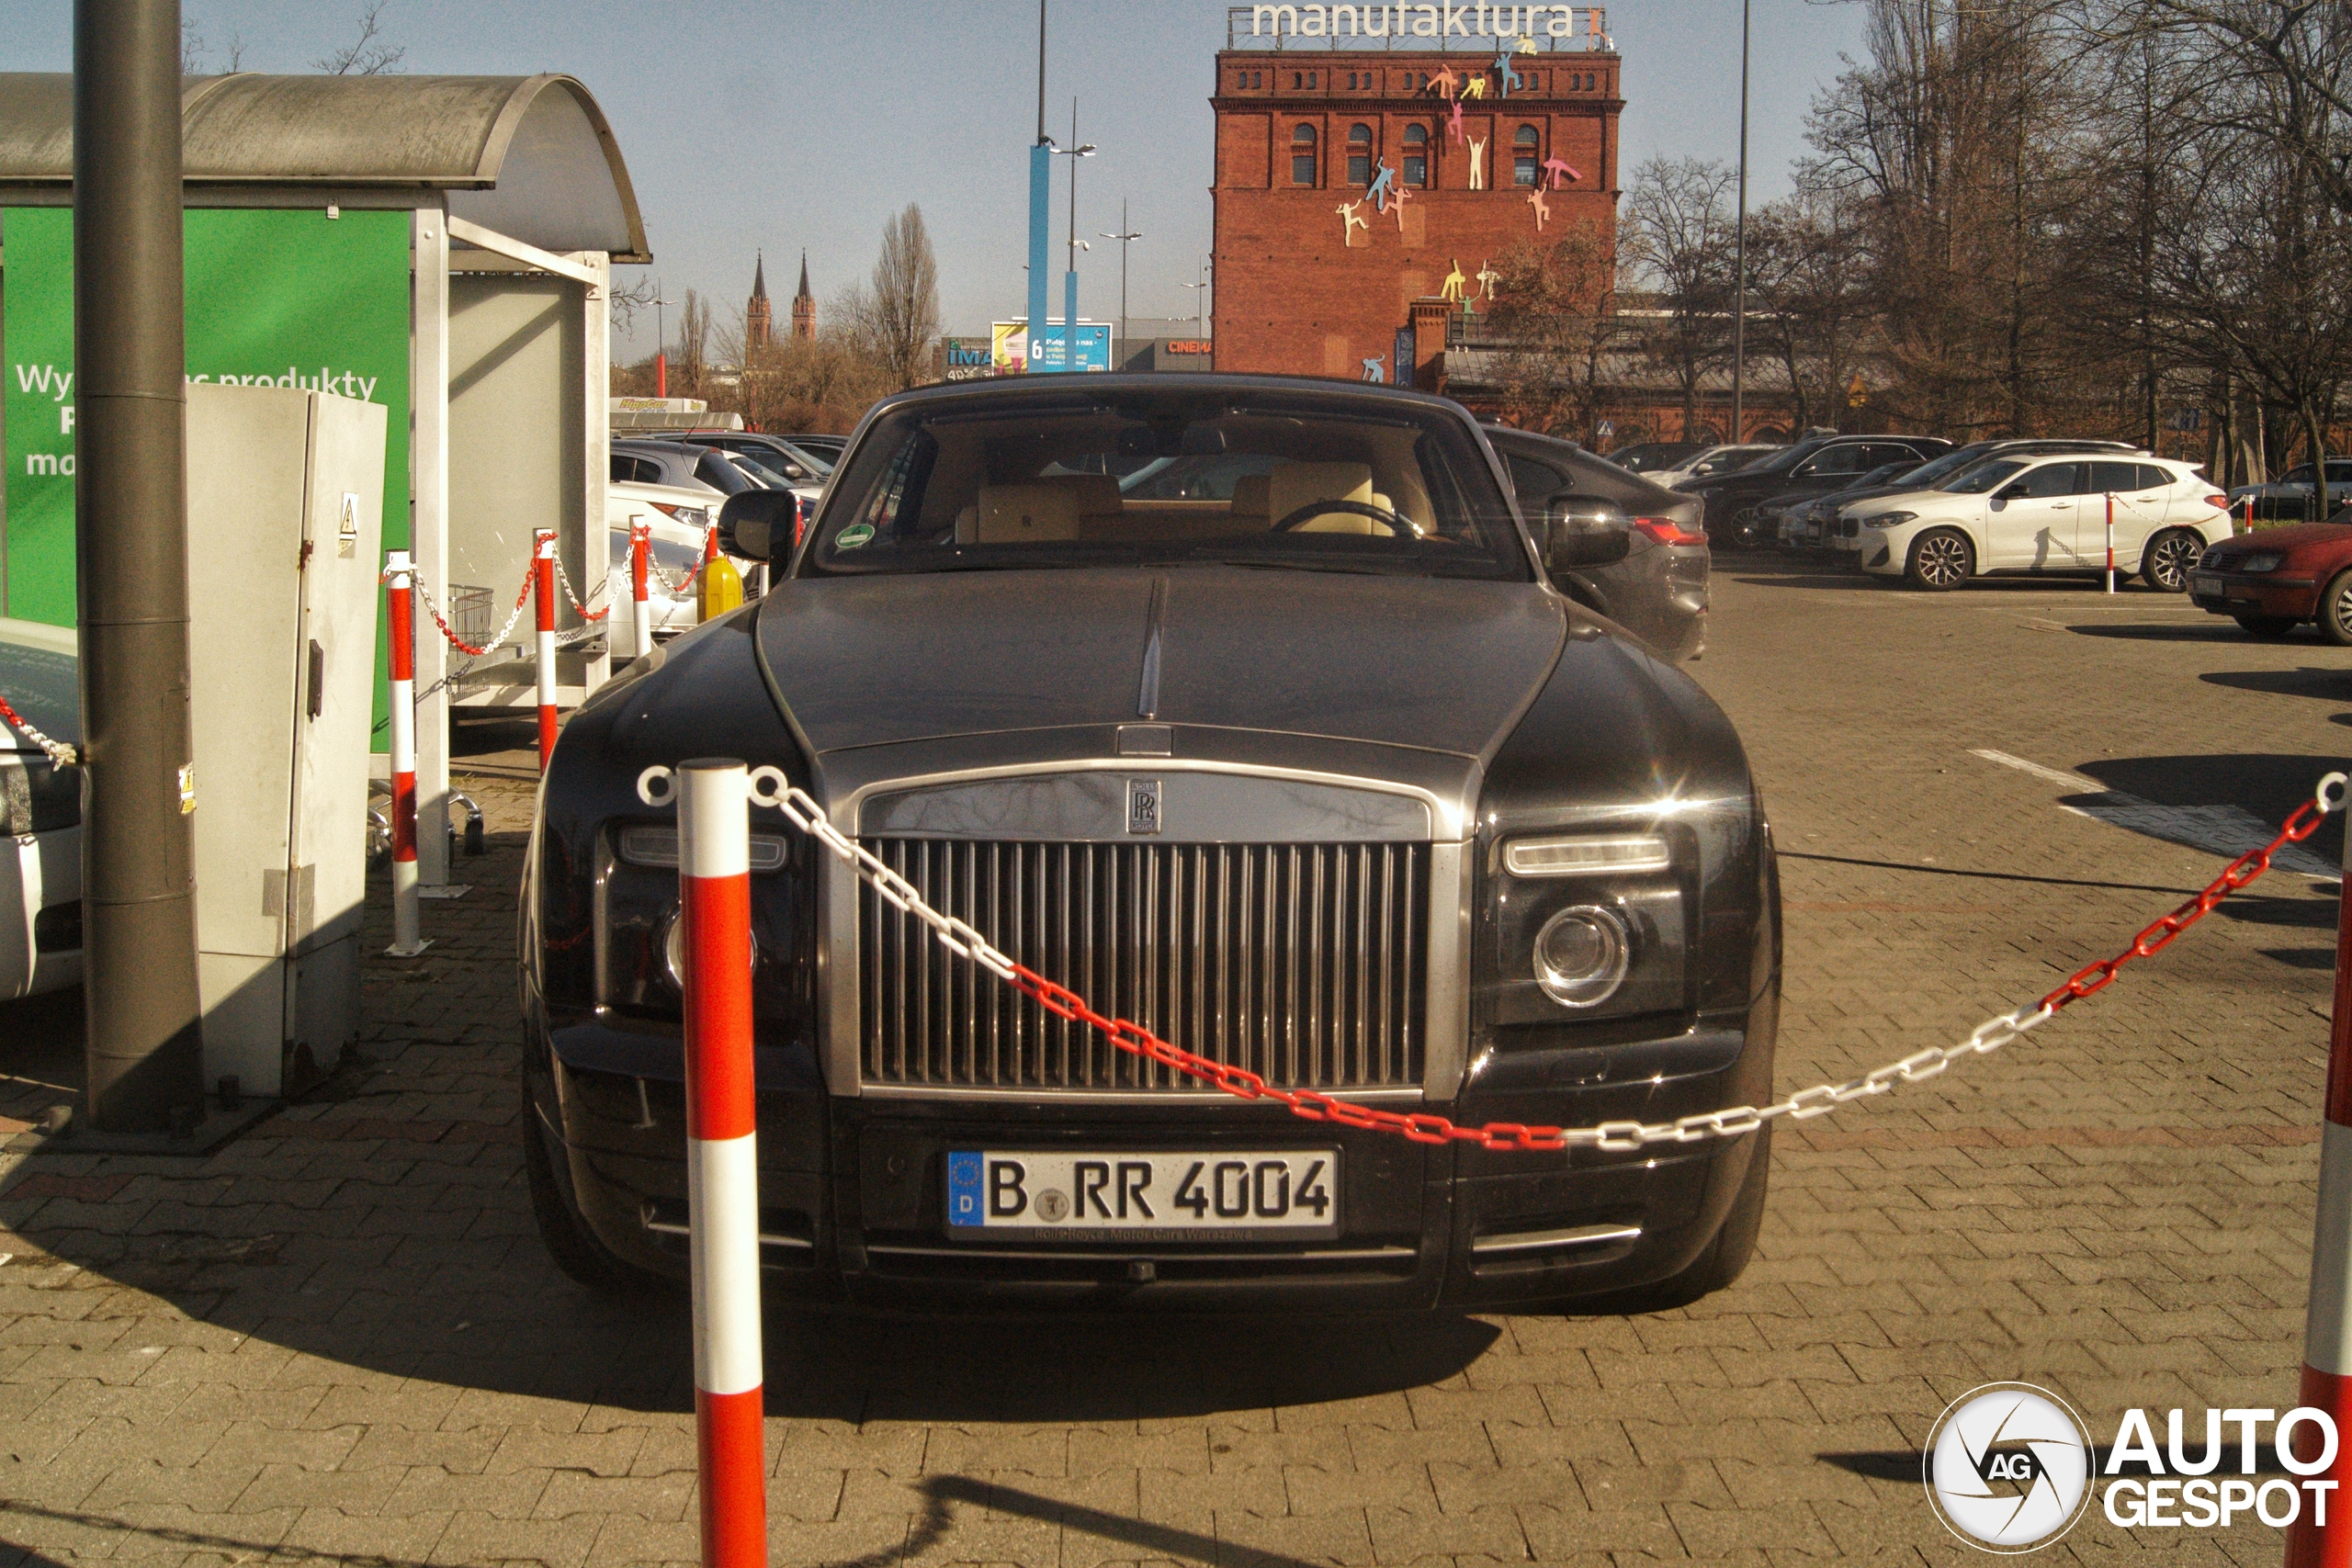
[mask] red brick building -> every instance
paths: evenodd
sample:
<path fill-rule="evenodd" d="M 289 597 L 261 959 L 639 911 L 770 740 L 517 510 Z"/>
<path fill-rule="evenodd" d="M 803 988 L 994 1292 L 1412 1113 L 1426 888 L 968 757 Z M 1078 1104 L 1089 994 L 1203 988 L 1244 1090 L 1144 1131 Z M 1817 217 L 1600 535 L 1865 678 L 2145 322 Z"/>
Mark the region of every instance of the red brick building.
<path fill-rule="evenodd" d="M 1434 388 L 1441 378 L 1448 317 L 1483 305 L 1488 268 L 1516 244 L 1557 236 L 1572 223 L 1599 223 L 1613 246 L 1616 219 L 1620 59 L 1613 51 L 1544 50 L 1508 55 L 1514 82 L 1505 83 L 1496 57 L 1483 52 L 1297 48 L 1224 51 L 1216 56 L 1214 340 L 1216 369 L 1373 378 Z"/>

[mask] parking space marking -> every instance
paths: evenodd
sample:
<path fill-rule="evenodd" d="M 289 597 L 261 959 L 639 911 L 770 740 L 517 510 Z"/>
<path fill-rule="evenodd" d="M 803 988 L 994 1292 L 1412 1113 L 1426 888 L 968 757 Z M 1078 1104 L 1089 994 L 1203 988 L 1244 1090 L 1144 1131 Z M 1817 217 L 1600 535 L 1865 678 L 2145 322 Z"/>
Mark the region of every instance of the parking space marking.
<path fill-rule="evenodd" d="M 2168 806 L 2112 789 L 2084 775 L 2047 766 L 1993 749 L 1972 749 L 1969 754 L 2098 798 L 2078 803 L 2059 802 L 2063 811 L 2231 860 L 2267 842 L 2275 829 L 2244 807 L 2233 805 Z M 2315 879 L 2335 880 L 2340 870 L 2305 849 L 2290 846 L 2273 855 L 2275 866 Z"/>

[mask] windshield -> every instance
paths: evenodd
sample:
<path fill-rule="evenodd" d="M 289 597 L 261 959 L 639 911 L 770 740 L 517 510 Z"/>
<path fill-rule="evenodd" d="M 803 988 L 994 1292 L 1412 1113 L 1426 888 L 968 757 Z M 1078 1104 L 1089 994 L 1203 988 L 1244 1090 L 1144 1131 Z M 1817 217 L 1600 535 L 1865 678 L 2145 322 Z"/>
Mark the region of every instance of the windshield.
<path fill-rule="evenodd" d="M 734 451 L 730 455 L 736 462 L 751 471 L 753 477 L 770 488 L 783 489 L 795 482 L 783 473 L 779 466 L 786 460 L 780 453 L 767 448 L 764 452 Z"/>
<path fill-rule="evenodd" d="M 1987 493 L 2027 468 L 2026 462 L 2006 459 L 1991 459 L 1972 468 L 1939 488 L 1947 493 L 1973 494 Z"/>
<path fill-rule="evenodd" d="M 1200 562 L 1302 570 L 1529 580 L 1529 558 L 1510 505 L 1471 430 L 1438 409 L 1323 395 L 1223 389 L 959 399 L 906 406 L 878 419 L 839 477 L 804 569 L 825 572 L 915 572 Z"/>
<path fill-rule="evenodd" d="M 1938 488 L 1944 479 L 1971 467 L 1996 444 L 1992 442 L 1979 442 L 1964 446 L 1898 475 L 1895 481 L 1916 488 Z"/>

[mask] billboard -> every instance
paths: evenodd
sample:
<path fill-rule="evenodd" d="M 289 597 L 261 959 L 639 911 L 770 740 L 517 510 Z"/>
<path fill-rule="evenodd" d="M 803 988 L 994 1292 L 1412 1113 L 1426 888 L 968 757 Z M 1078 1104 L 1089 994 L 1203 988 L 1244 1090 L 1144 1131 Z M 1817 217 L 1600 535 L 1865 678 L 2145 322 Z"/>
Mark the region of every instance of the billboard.
<path fill-rule="evenodd" d="M 996 344 L 994 340 L 966 337 L 945 337 L 941 342 L 940 379 L 951 381 L 989 378 L 997 373 L 994 365 Z"/>
<path fill-rule="evenodd" d="M 1040 331 L 1034 353 L 1024 352 L 1027 329 L 1026 322 L 997 322 L 992 324 L 993 356 L 998 374 L 1018 374 L 1033 368 L 1040 372 L 1060 372 L 1066 367 L 1066 338 L 1074 332 L 1074 364 L 1067 367 L 1080 371 L 1107 371 L 1111 367 L 1112 324 L 1081 321 L 1073 327 L 1062 322 L 1050 322 Z"/>
<path fill-rule="evenodd" d="M 345 210 L 334 220 L 319 211 L 211 209 L 185 212 L 186 342 L 187 379 L 317 389 L 384 405 L 388 411 L 382 517 L 384 547 L 405 547 L 409 525 L 410 220 L 407 211 Z M 8 208 L 0 217 L 6 251 L 6 282 L 0 288 L 0 339 L 6 344 L 4 417 L 5 513 L 0 513 L 0 614 L 71 627 L 76 620 L 73 209 L 59 208 Z"/>

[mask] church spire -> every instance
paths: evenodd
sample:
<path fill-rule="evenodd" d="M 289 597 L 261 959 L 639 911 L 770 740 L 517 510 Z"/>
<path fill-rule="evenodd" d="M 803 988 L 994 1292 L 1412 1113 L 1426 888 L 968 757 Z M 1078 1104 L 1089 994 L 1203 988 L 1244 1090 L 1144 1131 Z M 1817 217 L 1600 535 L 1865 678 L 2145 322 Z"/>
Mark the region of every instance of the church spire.
<path fill-rule="evenodd" d="M 794 338 L 801 340 L 813 340 L 816 335 L 816 304 L 808 282 L 806 251 L 804 247 L 797 292 L 791 303 L 791 328 Z"/>
<path fill-rule="evenodd" d="M 760 252 L 755 262 L 755 275 L 752 296 L 753 299 L 764 299 L 768 297 L 764 287 L 763 265 L 763 252 Z"/>
<path fill-rule="evenodd" d="M 772 341 L 772 307 L 764 286 L 763 252 L 755 260 L 754 284 L 744 311 L 744 338 L 746 350 L 765 348 Z"/>

